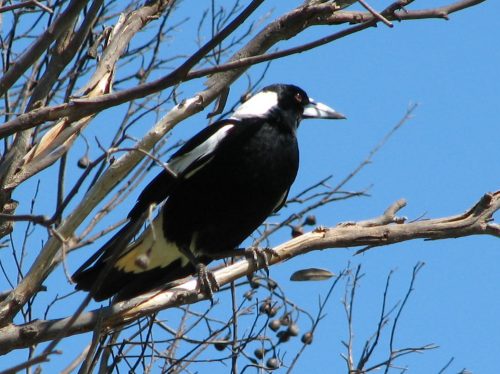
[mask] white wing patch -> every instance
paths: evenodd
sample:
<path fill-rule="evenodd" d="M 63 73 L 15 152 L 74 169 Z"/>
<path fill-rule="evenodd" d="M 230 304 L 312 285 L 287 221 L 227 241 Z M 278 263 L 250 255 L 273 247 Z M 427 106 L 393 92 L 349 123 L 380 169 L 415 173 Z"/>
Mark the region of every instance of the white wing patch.
<path fill-rule="evenodd" d="M 171 160 L 168 165 L 174 173 L 180 174 L 188 167 L 194 162 L 201 158 L 211 154 L 216 148 L 222 139 L 227 135 L 228 131 L 234 127 L 234 124 L 229 124 L 222 127 L 215 133 L 207 139 L 202 143 L 190 151 L 184 154 L 178 156 Z"/>
<path fill-rule="evenodd" d="M 265 117 L 269 111 L 273 108 L 278 107 L 278 96 L 276 92 L 268 91 L 263 91 L 265 92 L 260 92 L 253 96 L 236 109 L 231 118 L 240 119 L 248 117 Z"/>
<path fill-rule="evenodd" d="M 278 202 L 273 209 L 273 212 L 276 212 L 280 206 L 284 203 L 288 195 L 289 191 L 290 190 L 286 190 L 283 194 Z"/>
<path fill-rule="evenodd" d="M 124 272 L 137 274 L 157 268 L 162 268 L 166 267 L 177 259 L 181 258 L 181 266 L 187 265 L 189 259 L 183 254 L 179 250 L 176 244 L 165 239 L 162 229 L 163 223 L 163 215 L 160 213 L 153 221 L 152 225 L 147 228 L 135 242 L 130 244 L 127 253 L 118 259 L 115 266 L 119 270 Z"/>

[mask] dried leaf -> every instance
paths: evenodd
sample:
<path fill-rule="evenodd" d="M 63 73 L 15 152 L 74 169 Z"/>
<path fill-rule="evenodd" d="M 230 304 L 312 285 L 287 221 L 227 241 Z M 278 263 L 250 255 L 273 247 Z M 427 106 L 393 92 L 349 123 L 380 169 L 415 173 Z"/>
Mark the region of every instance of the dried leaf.
<path fill-rule="evenodd" d="M 334 274 L 328 270 L 316 268 L 306 268 L 308 269 L 303 269 L 295 272 L 291 275 L 290 280 L 295 281 L 315 281 L 326 280 L 334 276 Z"/>

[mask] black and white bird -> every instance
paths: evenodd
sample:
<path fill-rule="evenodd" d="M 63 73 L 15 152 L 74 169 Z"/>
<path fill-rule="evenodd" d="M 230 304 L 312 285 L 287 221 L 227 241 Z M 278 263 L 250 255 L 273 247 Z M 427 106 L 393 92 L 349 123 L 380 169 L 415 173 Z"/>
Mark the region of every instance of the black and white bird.
<path fill-rule="evenodd" d="M 205 265 L 222 254 L 235 250 L 269 215 L 282 207 L 298 171 L 299 155 L 296 133 L 301 120 L 308 118 L 341 119 L 346 117 L 327 106 L 313 101 L 300 87 L 284 84 L 277 84 L 266 87 L 238 107 L 230 118 L 219 121 L 205 128 L 184 144 L 169 160 L 166 168 L 151 181 L 142 192 L 128 216 L 128 223 L 115 235 L 73 275 L 77 289 L 91 291 L 94 299 L 99 301 L 116 295 L 116 300 L 127 299 L 203 270 Z M 155 204 L 162 204 L 159 213 L 138 237 L 134 239 Z M 100 281 L 94 284 L 103 270 Z"/>

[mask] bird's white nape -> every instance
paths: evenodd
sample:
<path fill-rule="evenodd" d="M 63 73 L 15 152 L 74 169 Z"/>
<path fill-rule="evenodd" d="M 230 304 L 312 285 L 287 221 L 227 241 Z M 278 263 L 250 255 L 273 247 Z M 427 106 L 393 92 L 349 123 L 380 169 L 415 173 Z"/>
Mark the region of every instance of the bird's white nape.
<path fill-rule="evenodd" d="M 276 108 L 278 105 L 278 94 L 273 91 L 264 91 L 256 94 L 249 99 L 237 108 L 231 117 L 231 118 L 240 119 L 251 117 L 265 117 L 269 112 L 272 108 Z"/>

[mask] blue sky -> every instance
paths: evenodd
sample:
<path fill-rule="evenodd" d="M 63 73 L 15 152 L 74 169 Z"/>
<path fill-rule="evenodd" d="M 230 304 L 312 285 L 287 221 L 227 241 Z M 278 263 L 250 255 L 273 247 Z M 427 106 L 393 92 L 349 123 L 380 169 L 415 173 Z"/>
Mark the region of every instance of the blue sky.
<path fill-rule="evenodd" d="M 329 167 L 338 180 L 365 158 L 367 153 L 402 116 L 410 103 L 419 103 L 413 117 L 374 158 L 374 162 L 350 183 L 349 189 L 361 189 L 372 184 L 369 198 L 346 201 L 324 209 L 318 215 L 322 224 L 331 225 L 338 222 L 375 216 L 400 197 L 406 198 L 409 206 L 400 213 L 414 219 L 423 215 L 430 218 L 462 213 L 484 193 L 500 187 L 500 165 L 497 161 L 500 130 L 497 118 L 500 51 L 496 46 L 498 3 L 488 2 L 477 7 L 451 16 L 450 21 L 434 20 L 396 23 L 394 29 L 382 27 L 344 39 L 338 43 L 273 66 L 268 74 L 280 81 L 294 74 L 316 99 L 326 101 L 348 116 L 348 122 L 304 124 L 301 129 L 302 161 L 298 185 L 318 178 Z M 295 267 L 329 265 L 330 269 L 341 268 L 345 262 L 361 263 L 367 276 L 362 280 L 355 318 L 356 341 L 358 350 L 375 327 L 386 275 L 390 269 L 396 269 L 392 292 L 394 298 L 402 297 L 413 267 L 418 260 L 426 263 L 417 280 L 415 291 L 403 316 L 398 342 L 403 346 L 433 342 L 440 346 L 438 350 L 400 360 L 413 373 L 437 372 L 451 357 L 455 358 L 448 372 L 456 372 L 465 367 L 475 373 L 492 373 L 497 370 L 493 358 L 498 355 L 500 323 L 497 318 L 500 307 L 497 296 L 499 247 L 498 239 L 480 237 L 433 242 L 414 241 L 374 250 L 359 257 L 351 257 L 352 251 L 327 251 L 312 254 L 296 261 Z M 317 345 L 305 355 L 302 369 L 320 373 L 325 366 L 335 368 L 330 372 L 342 372 L 344 365 L 339 355 L 341 338 L 346 338 L 345 318 L 338 301 L 343 295 L 339 293 L 332 300 L 328 321 L 323 324 Z M 312 299 L 318 285 L 303 285 L 298 298 Z M 294 268 L 293 262 L 282 267 Z"/>
<path fill-rule="evenodd" d="M 400 213 L 411 219 L 422 217 L 433 218 L 457 214 L 469 208 L 486 192 L 500 189 L 499 143 L 500 139 L 499 109 L 500 51 L 498 44 L 498 2 L 488 1 L 478 6 L 452 15 L 449 20 L 425 20 L 397 23 L 390 29 L 382 25 L 315 50 L 272 63 L 262 85 L 279 82 L 296 84 L 304 88 L 310 96 L 335 108 L 349 118 L 345 121 L 304 121 L 300 128 L 301 168 L 291 195 L 333 173 L 333 183 L 340 181 L 367 157 L 369 152 L 402 117 L 411 103 L 419 103 L 412 119 L 403 126 L 364 169 L 345 188 L 352 191 L 368 189 L 370 196 L 343 201 L 320 209 L 316 214 L 319 224 L 333 226 L 340 222 L 365 219 L 381 214 L 388 205 L 402 197 L 408 200 L 408 206 Z M 418 240 L 372 250 L 361 256 L 353 256 L 354 250 L 338 249 L 312 253 L 271 269 L 271 274 L 285 290 L 288 297 L 316 314 L 318 297 L 324 297 L 331 283 L 292 283 L 287 280 L 293 271 L 307 267 L 323 267 L 337 273 L 350 263 L 352 267 L 362 264 L 365 275 L 358 290 L 354 314 L 355 354 L 359 354 L 365 340 L 375 330 L 387 273 L 395 269 L 390 295 L 392 304 L 405 296 L 413 267 L 421 260 L 426 264 L 418 276 L 413 294 L 402 316 L 396 342 L 398 347 L 417 346 L 432 343 L 439 345 L 439 349 L 420 355 L 409 356 L 397 362 L 410 368 L 409 373 L 437 372 L 454 356 L 454 360 L 447 372 L 453 373 L 465 368 L 475 373 L 495 373 L 498 369 L 495 358 L 499 353 L 500 342 L 499 301 L 500 285 L 497 265 L 500 261 L 499 240 L 491 237 L 470 237 L 458 239 L 429 242 Z M 299 361 L 296 373 L 345 372 L 345 365 L 339 354 L 346 352 L 340 341 L 347 339 L 347 325 L 341 302 L 345 292 L 341 286 L 334 293 L 326 309 L 327 316 L 321 323 L 313 344 Z M 187 137 L 205 126 L 205 112 L 186 121 L 174 131 L 173 138 Z M 49 363 L 47 368 L 63 368 L 72 356 L 70 345 L 80 346 L 90 338 L 86 335 L 70 339 L 61 348 L 71 351 L 67 359 Z M 312 40 L 334 29 L 319 27 L 296 39 L 281 44 L 280 48 Z M 247 86 L 243 78 L 233 85 L 230 98 L 235 100 Z M 203 88 L 203 79 L 189 84 L 183 93 L 188 97 Z M 274 7 L 273 16 L 282 13 L 282 3 L 272 1 L 257 12 L 261 14 Z M 31 199 L 32 188 L 17 190 L 16 200 Z M 96 245 L 80 256 L 69 261 L 73 271 Z M 410 9 L 435 6 L 435 1 L 417 1 Z M 61 283 L 62 272 L 60 268 L 51 278 L 51 284 Z M 229 369 L 221 365 L 210 365 L 210 371 L 224 373 Z M 288 232 L 284 232 L 273 238 L 274 245 L 288 238 Z M 248 73 L 257 77 L 263 66 L 255 66 Z M 67 308 L 60 308 L 52 317 L 67 315 Z M 102 133 L 95 120 L 89 132 Z M 125 206 L 109 219 L 123 216 L 127 210 Z M 230 294 L 220 294 L 222 309 Z M 148 129 L 155 119 L 151 120 L 135 131 Z M 215 310 L 217 315 L 228 316 L 227 310 Z M 39 213 L 51 210 L 42 202 Z M 192 40 L 186 39 L 186 48 L 194 47 Z M 67 292 L 72 287 L 65 284 L 60 292 Z M 294 346 L 290 345 L 288 355 L 294 355 Z M 383 358 L 386 351 L 381 350 L 377 358 Z M 379 2 L 371 2 L 374 7 L 384 6 Z M 97 120 L 110 120 L 102 114 Z M 308 329 L 305 319 L 300 328 Z M 196 306 L 202 311 L 206 303 Z M 173 312 L 164 318 L 174 318 Z"/>

